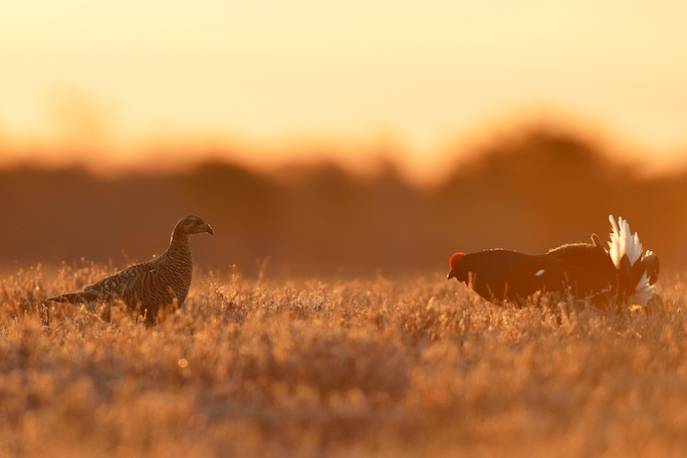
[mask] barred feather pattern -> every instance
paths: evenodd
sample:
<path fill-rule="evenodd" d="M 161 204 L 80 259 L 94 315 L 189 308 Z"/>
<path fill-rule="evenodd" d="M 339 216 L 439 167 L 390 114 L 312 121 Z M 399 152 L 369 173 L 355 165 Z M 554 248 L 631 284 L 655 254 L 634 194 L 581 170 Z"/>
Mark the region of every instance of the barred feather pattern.
<path fill-rule="evenodd" d="M 160 309 L 173 304 L 181 307 L 186 299 L 191 284 L 193 265 L 188 235 L 182 224 L 182 219 L 175 228 L 168 249 L 160 256 L 150 261 L 133 265 L 84 288 L 83 292 L 66 294 L 47 299 L 55 302 L 84 303 L 88 309 L 94 310 L 97 302 L 110 303 L 120 300 L 131 309 L 135 309 L 146 317 L 146 322 L 153 323 Z M 212 229 L 204 222 L 207 232 L 212 233 Z"/>

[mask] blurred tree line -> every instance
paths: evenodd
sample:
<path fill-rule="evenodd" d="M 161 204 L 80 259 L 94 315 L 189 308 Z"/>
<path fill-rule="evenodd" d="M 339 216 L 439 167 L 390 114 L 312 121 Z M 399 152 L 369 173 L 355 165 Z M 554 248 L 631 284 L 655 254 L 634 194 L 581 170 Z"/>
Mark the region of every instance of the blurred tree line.
<path fill-rule="evenodd" d="M 184 214 L 195 213 L 207 219 L 216 228 L 216 237 L 198 237 L 193 240 L 195 258 L 203 266 L 223 269 L 235 263 L 244 274 L 255 274 L 261 261 L 268 260 L 268 275 L 361 275 L 380 272 L 391 274 L 444 269 L 449 254 L 455 250 L 469 251 L 498 246 L 538 253 L 564 242 L 586 241 L 593 230 L 604 237 L 608 231 L 607 214 L 626 216 L 647 247 L 658 252 L 665 266 L 686 267 L 687 244 L 681 236 L 687 231 L 687 209 L 682 200 L 687 194 L 687 170 L 667 176 L 642 178 L 634 166 L 613 161 L 598 146 L 573 136 L 540 129 L 505 141 L 496 141 L 482 148 L 472 159 L 458 163 L 446 179 L 428 188 L 415 187 L 402 178 L 393 166 L 384 167 L 374 176 L 354 176 L 331 164 L 296 168 L 272 177 L 227 163 L 209 162 L 185 171 L 159 174 L 137 172 L 111 179 L 97 177 L 80 168 L 48 169 L 28 165 L 0 171 L 0 264 L 56 263 L 84 258 L 118 265 L 147 258 L 165 249 L 173 223 Z"/>

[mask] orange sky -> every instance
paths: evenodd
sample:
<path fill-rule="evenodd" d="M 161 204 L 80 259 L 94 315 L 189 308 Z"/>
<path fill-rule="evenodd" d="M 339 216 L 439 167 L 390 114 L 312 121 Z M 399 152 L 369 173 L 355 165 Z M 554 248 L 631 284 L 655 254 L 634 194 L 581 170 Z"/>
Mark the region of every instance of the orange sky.
<path fill-rule="evenodd" d="M 240 158 L 256 164 L 292 157 L 299 144 L 316 142 L 362 145 L 360 156 L 368 155 L 370 148 L 402 145 L 404 164 L 419 174 L 431 173 L 442 166 L 447 145 L 525 116 L 544 118 L 550 113 L 570 114 L 617 140 L 641 147 L 665 161 L 687 148 L 687 2 L 654 0 L 557 2 L 549 0 L 471 2 L 434 0 L 392 1 L 255 0 L 240 2 L 225 0 L 163 0 L 100 2 L 81 0 L 23 0 L 0 6 L 0 143 L 23 146 L 76 144 L 110 152 L 109 162 L 122 163 L 145 158 L 142 148 L 158 141 L 215 142 L 230 139 L 240 145 L 268 146 L 264 156 Z M 25 157 L 31 150 L 18 148 Z"/>

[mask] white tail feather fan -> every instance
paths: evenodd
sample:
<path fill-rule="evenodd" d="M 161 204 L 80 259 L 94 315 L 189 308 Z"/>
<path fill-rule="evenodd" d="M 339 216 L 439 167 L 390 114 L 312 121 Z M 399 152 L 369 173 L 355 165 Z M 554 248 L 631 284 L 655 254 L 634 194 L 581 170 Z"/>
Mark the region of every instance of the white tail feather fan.
<path fill-rule="evenodd" d="M 629 224 L 624 218 L 620 217 L 616 221 L 613 215 L 609 215 L 609 219 L 612 229 L 610 236 L 609 249 L 609 254 L 614 265 L 619 270 L 623 256 L 627 255 L 628 260 L 632 266 L 643 257 L 643 247 L 637 233 L 632 234 Z M 635 287 L 633 295 L 629 298 L 631 303 L 644 305 L 654 296 L 654 285 L 650 284 L 646 271 Z M 649 249 L 645 255 L 653 254 Z"/>
<path fill-rule="evenodd" d="M 643 247 L 637 234 L 632 234 L 629 224 L 625 219 L 619 216 L 617 224 L 613 215 L 609 215 L 609 220 L 612 227 L 612 231 L 610 235 L 609 250 L 609 254 L 616 268 L 620 268 L 620 263 L 623 256 L 626 254 L 631 266 L 641 257 L 643 251 Z"/>
<path fill-rule="evenodd" d="M 633 295 L 629 298 L 631 304 L 635 304 L 646 305 L 649 301 L 654 295 L 654 285 L 650 284 L 647 274 L 645 272 L 636 286 Z"/>

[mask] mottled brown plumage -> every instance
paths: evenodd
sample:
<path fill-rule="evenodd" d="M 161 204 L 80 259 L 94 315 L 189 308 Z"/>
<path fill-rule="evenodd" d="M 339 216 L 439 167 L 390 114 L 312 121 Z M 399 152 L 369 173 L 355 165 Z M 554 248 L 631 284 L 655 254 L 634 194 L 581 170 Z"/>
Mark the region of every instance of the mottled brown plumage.
<path fill-rule="evenodd" d="M 121 299 L 130 309 L 136 310 L 144 316 L 148 324 L 153 323 L 161 309 L 174 303 L 179 306 L 184 303 L 190 287 L 192 276 L 192 260 L 188 237 L 194 234 L 205 232 L 214 234 L 212 227 L 197 216 L 190 215 L 180 220 L 175 226 L 168 249 L 158 257 L 150 261 L 131 266 L 84 288 L 82 292 L 65 294 L 49 298 L 48 301 L 65 302 L 76 304 L 85 304 L 90 310 L 94 310 L 97 303 L 110 304 Z"/>

